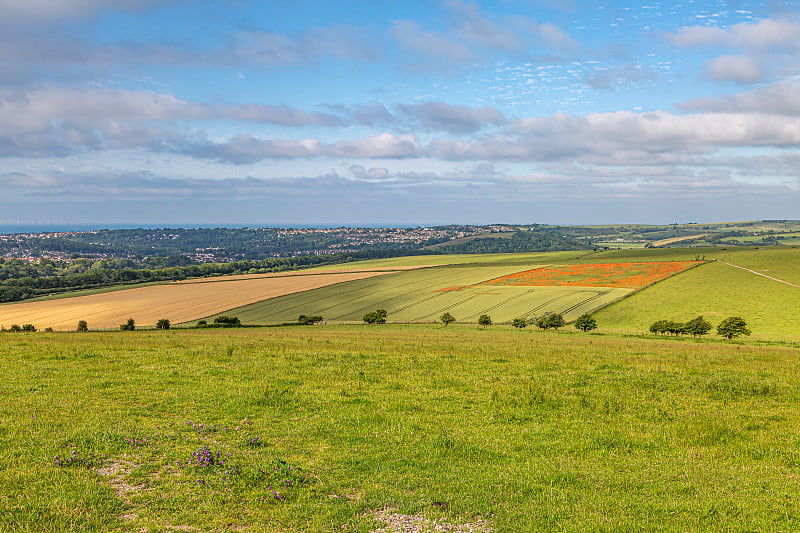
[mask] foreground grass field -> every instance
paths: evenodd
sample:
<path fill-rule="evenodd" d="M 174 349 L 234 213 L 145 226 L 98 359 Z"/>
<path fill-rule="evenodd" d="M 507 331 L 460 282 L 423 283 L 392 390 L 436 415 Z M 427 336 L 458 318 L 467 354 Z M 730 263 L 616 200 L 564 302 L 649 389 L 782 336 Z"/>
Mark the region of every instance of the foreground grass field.
<path fill-rule="evenodd" d="M 386 525 L 375 521 L 375 512 L 391 505 L 401 512 L 460 523 L 486 518 L 494 531 L 794 531 L 800 528 L 800 348 L 708 341 L 650 339 L 463 326 L 398 326 L 386 325 L 116 333 L 0 334 L 0 530 L 55 531 L 98 531 L 234 530 L 251 531 L 370 531 Z"/>

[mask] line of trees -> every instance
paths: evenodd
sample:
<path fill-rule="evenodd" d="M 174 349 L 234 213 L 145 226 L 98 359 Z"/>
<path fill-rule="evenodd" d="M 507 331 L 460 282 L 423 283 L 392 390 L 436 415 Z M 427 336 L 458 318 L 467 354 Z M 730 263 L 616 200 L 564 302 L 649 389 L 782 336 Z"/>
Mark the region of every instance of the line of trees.
<path fill-rule="evenodd" d="M 119 285 L 178 280 L 224 275 L 268 273 L 297 270 L 306 267 L 346 263 L 359 260 L 383 258 L 425 253 L 420 251 L 396 250 L 368 250 L 358 252 L 238 261 L 226 263 L 205 263 L 154 268 L 149 265 L 158 264 L 155 260 L 168 258 L 148 258 L 140 262 L 124 259 L 106 259 L 95 261 L 79 259 L 74 262 L 42 260 L 37 263 L 28 263 L 18 260 L 0 260 L 0 303 L 19 301 L 57 293 Z"/>
<path fill-rule="evenodd" d="M 690 335 L 693 337 L 701 337 L 710 332 L 713 328 L 712 324 L 706 320 L 702 316 L 698 316 L 684 323 L 671 320 L 659 320 L 655 322 L 650 326 L 649 331 L 655 334 L 666 334 L 678 336 L 683 335 Z M 743 335 L 748 336 L 752 333 L 747 326 L 746 321 L 740 317 L 729 317 L 720 322 L 717 327 L 717 333 L 722 336 L 728 339 L 736 338 Z"/>

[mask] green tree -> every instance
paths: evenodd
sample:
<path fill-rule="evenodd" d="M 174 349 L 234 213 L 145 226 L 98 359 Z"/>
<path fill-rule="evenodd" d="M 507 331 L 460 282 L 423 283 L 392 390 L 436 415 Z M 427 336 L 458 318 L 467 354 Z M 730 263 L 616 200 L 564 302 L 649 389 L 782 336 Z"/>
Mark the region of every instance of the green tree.
<path fill-rule="evenodd" d="M 479 325 L 484 327 L 491 326 L 492 324 L 492 320 L 490 316 L 485 314 L 484 314 L 479 317 L 478 322 Z"/>
<path fill-rule="evenodd" d="M 124 324 L 120 325 L 120 330 L 125 331 L 134 331 L 135 329 L 135 322 L 133 318 L 129 318 L 125 325 Z"/>
<path fill-rule="evenodd" d="M 171 329 L 170 328 L 170 321 L 167 319 L 159 319 L 156 325 L 156 329 L 165 330 Z"/>
<path fill-rule="evenodd" d="M 592 315 L 588 314 L 583 314 L 576 319 L 575 326 L 578 329 L 585 332 L 593 330 L 597 328 L 597 324 L 596 320 Z"/>
<path fill-rule="evenodd" d="M 557 329 L 564 326 L 564 320 L 562 315 L 558 313 L 553 312 L 543 315 L 536 319 L 536 325 L 541 329 L 547 330 L 548 329 Z"/>
<path fill-rule="evenodd" d="M 368 313 L 363 316 L 363 321 L 369 324 L 385 324 L 387 317 L 387 311 L 384 309 L 380 309 Z"/>
<path fill-rule="evenodd" d="M 522 317 L 519 317 L 512 320 L 512 326 L 518 329 L 522 329 L 526 327 L 527 323 L 526 319 Z"/>
<path fill-rule="evenodd" d="M 446 326 L 455 321 L 455 317 L 448 312 L 446 312 L 442 315 L 441 315 L 440 319 L 444 324 Z"/>
<path fill-rule="evenodd" d="M 717 328 L 717 333 L 722 336 L 728 339 L 732 339 L 740 336 L 741 335 L 749 336 L 751 332 L 748 328 L 745 320 L 740 317 L 729 317 L 720 322 Z"/>
<path fill-rule="evenodd" d="M 712 329 L 712 325 L 701 316 L 695 318 L 690 320 L 684 324 L 684 331 L 688 334 L 690 334 L 694 337 L 699 337 L 708 333 Z"/>
<path fill-rule="evenodd" d="M 649 332 L 656 334 L 661 334 L 667 332 L 669 321 L 663 320 L 658 320 L 652 324 L 649 328 Z"/>
<path fill-rule="evenodd" d="M 303 325 L 312 325 L 323 320 L 323 317 L 318 315 L 300 315 L 298 318 L 298 324 Z"/>
<path fill-rule="evenodd" d="M 23 324 L 22 329 L 22 331 L 27 332 L 36 332 L 37 330 L 33 324 Z"/>
<path fill-rule="evenodd" d="M 22 327 L 21 327 L 17 324 L 12 324 L 10 327 L 9 331 L 14 332 L 20 332 L 22 331 Z"/>
<path fill-rule="evenodd" d="M 87 332 L 88 330 L 88 323 L 84 320 L 80 320 L 77 325 L 76 331 L 81 332 Z"/>
<path fill-rule="evenodd" d="M 240 318 L 233 316 L 227 316 L 223 315 L 215 318 L 213 322 L 215 327 L 241 327 Z"/>

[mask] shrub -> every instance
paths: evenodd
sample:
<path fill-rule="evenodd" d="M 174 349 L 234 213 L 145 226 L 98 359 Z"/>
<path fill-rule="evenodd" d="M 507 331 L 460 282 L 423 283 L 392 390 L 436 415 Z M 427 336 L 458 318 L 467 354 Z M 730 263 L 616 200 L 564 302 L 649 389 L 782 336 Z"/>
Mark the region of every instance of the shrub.
<path fill-rule="evenodd" d="M 156 329 L 165 330 L 169 330 L 171 325 L 169 320 L 167 319 L 159 319 L 156 325 Z"/>
<path fill-rule="evenodd" d="M 224 316 L 219 316 L 214 319 L 213 324 L 219 327 L 237 327 L 242 326 L 238 317 L 232 317 L 222 315 Z"/>
<path fill-rule="evenodd" d="M 701 316 L 699 316 L 689 321 L 684 324 L 684 331 L 688 334 L 690 334 L 694 337 L 698 337 L 706 334 L 712 329 L 712 325 Z"/>
<path fill-rule="evenodd" d="M 456 320 L 454 316 L 448 312 L 445 312 L 444 314 L 440 316 L 440 321 L 444 323 L 445 326 L 449 326 L 448 325 Z"/>
<path fill-rule="evenodd" d="M 37 330 L 34 326 L 33 324 L 23 324 L 22 328 L 22 331 L 27 332 L 36 332 Z"/>
<path fill-rule="evenodd" d="M 76 331 L 81 332 L 87 332 L 88 330 L 88 323 L 84 320 L 80 320 L 77 325 Z"/>
<path fill-rule="evenodd" d="M 129 318 L 126 324 L 124 324 L 120 325 L 120 330 L 123 331 L 134 331 L 135 329 L 135 323 L 133 318 Z"/>
<path fill-rule="evenodd" d="M 752 333 L 747 327 L 746 321 L 740 317 L 730 317 L 725 319 L 718 325 L 717 330 L 718 334 L 728 339 L 732 339 L 742 335 L 748 336 Z"/>
<path fill-rule="evenodd" d="M 527 326 L 527 322 L 525 318 L 520 317 L 518 318 L 513 319 L 512 324 L 515 328 L 521 329 L 526 327 Z"/>
<path fill-rule="evenodd" d="M 385 324 L 387 316 L 387 311 L 384 309 L 379 309 L 375 311 L 368 313 L 363 316 L 363 321 L 369 324 Z"/>
<path fill-rule="evenodd" d="M 577 318 L 575 323 L 575 327 L 580 330 L 585 332 L 593 330 L 597 328 L 597 324 L 596 320 L 592 315 L 588 314 L 584 314 Z"/>
<path fill-rule="evenodd" d="M 540 317 L 536 319 L 536 324 L 538 328 L 546 330 L 552 328 L 557 330 L 559 328 L 564 326 L 564 320 L 561 314 L 551 312 Z"/>
<path fill-rule="evenodd" d="M 324 317 L 317 315 L 300 315 L 298 318 L 298 324 L 303 325 L 312 325 L 322 321 Z"/>

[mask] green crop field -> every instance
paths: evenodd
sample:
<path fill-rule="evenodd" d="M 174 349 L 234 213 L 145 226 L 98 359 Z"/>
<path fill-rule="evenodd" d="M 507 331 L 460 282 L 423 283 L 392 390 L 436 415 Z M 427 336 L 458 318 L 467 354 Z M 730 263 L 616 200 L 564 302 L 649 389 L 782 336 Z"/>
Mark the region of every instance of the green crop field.
<path fill-rule="evenodd" d="M 497 322 L 508 322 L 517 317 L 533 318 L 548 312 L 561 312 L 568 321 L 607 304 L 629 293 L 630 289 L 619 289 L 588 287 L 513 287 L 471 286 L 478 283 L 526 269 L 517 263 L 503 266 L 452 266 L 421 269 L 339 284 L 268 300 L 221 313 L 238 316 L 244 323 L 265 324 L 296 320 L 299 315 L 322 315 L 327 322 L 359 322 L 364 314 L 379 308 L 387 309 L 389 322 L 435 322 L 443 312 L 450 312 L 459 322 L 475 322 L 480 314 L 488 314 Z M 468 286 L 460 290 L 442 290 L 460 286 Z"/>
<path fill-rule="evenodd" d="M 362 325 L 150 332 L 0 334 L 0 531 L 342 531 L 366 533 L 385 529 L 382 510 L 459 525 L 484 523 L 494 532 L 545 531 L 797 531 L 800 527 L 800 348 L 708 340 L 642 338 L 459 325 Z"/>
<path fill-rule="evenodd" d="M 701 314 L 714 325 L 729 316 L 740 316 L 746 319 L 753 333 L 753 338 L 766 339 L 800 339 L 800 288 L 783 284 L 722 263 L 718 261 L 705 264 L 677 276 L 672 277 L 637 293 L 598 312 L 596 316 L 600 326 L 625 330 L 646 331 L 650 324 L 661 319 L 684 321 Z M 752 267 L 756 261 L 748 261 Z M 741 256 L 738 262 L 745 263 Z"/>

